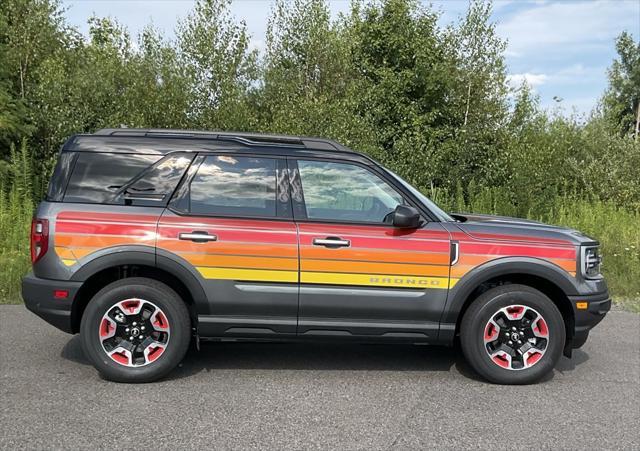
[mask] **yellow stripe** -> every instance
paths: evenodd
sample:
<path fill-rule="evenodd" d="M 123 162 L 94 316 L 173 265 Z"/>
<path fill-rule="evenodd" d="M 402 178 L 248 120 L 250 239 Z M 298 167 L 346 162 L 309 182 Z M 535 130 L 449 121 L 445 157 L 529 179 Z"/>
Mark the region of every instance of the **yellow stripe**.
<path fill-rule="evenodd" d="M 396 275 L 370 275 L 364 274 L 342 273 L 301 272 L 301 283 L 322 284 L 350 285 L 359 286 L 378 286 L 397 287 L 418 289 L 423 288 L 442 289 L 446 289 L 454 286 L 458 279 L 449 279 L 445 277 L 400 276 Z"/>
<path fill-rule="evenodd" d="M 67 266 L 71 266 L 75 264 L 76 262 L 76 260 L 66 259 L 61 259 L 62 262 Z"/>
<path fill-rule="evenodd" d="M 300 272 L 301 283 L 342 285 L 395 287 L 419 289 L 429 288 L 434 289 L 445 289 L 453 287 L 459 279 L 442 277 L 403 276 L 393 275 L 375 275 L 344 273 Z M 285 282 L 294 283 L 298 282 L 298 273 L 294 271 L 282 271 L 251 269 L 220 268 L 214 267 L 196 267 L 201 275 L 207 279 L 237 280 L 275 282 Z"/>
<path fill-rule="evenodd" d="M 203 277 L 207 279 L 241 280 L 248 281 L 286 282 L 298 283 L 298 271 L 278 271 L 270 270 L 248 269 L 221 268 L 211 267 L 196 267 Z"/>

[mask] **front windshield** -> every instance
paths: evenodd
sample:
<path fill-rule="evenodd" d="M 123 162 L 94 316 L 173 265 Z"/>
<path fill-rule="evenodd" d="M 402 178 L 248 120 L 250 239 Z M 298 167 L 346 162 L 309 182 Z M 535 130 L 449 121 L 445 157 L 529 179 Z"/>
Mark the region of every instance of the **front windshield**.
<path fill-rule="evenodd" d="M 416 197 L 421 202 L 441 221 L 449 221 L 454 222 L 455 220 L 449 215 L 441 209 L 433 202 L 423 194 L 406 181 L 392 171 L 385 168 L 385 170 L 399 182 Z"/>

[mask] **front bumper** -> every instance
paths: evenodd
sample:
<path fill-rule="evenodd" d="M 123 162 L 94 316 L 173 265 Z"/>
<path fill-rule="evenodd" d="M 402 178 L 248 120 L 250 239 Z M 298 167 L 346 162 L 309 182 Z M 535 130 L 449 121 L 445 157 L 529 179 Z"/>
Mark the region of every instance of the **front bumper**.
<path fill-rule="evenodd" d="M 83 282 L 76 282 L 42 279 L 35 276 L 31 272 L 22 279 L 22 296 L 26 307 L 31 311 L 52 325 L 65 332 L 69 333 L 73 333 L 72 320 L 72 309 L 73 301 L 82 283 Z M 63 299 L 59 299 L 53 296 L 56 290 L 68 291 L 68 295 Z"/>
<path fill-rule="evenodd" d="M 571 347 L 575 349 L 581 347 L 587 340 L 590 330 L 602 321 L 611 308 L 611 300 L 608 291 L 602 292 L 603 293 L 585 295 L 569 296 L 569 299 L 573 307 L 575 320 L 574 331 Z M 587 309 L 577 307 L 582 303 L 587 303 Z"/>

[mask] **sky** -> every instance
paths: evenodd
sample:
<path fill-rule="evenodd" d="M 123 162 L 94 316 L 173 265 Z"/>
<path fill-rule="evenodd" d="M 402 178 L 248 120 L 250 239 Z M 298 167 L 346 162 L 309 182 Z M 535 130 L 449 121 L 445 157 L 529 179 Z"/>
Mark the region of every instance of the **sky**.
<path fill-rule="evenodd" d="M 631 32 L 637 42 L 640 37 L 640 0 L 495 0 L 493 18 L 496 23 L 498 34 L 508 42 L 506 57 L 509 83 L 519 85 L 525 80 L 538 95 L 544 108 L 567 114 L 588 114 L 596 105 L 607 85 L 607 70 L 616 56 L 614 44 L 615 38 L 624 30 Z M 173 38 L 176 22 L 188 14 L 194 2 L 190 0 L 63 0 L 67 21 L 86 35 L 88 31 L 87 19 L 92 15 L 114 17 L 135 36 L 145 25 L 152 23 L 168 38 Z M 264 37 L 272 0 L 234 0 L 231 11 L 237 19 L 244 20 L 252 37 L 252 47 L 259 49 L 264 48 Z M 459 19 L 468 6 L 468 0 L 422 0 L 441 12 L 440 23 L 444 26 Z M 349 0 L 328 0 L 333 17 L 349 10 Z"/>

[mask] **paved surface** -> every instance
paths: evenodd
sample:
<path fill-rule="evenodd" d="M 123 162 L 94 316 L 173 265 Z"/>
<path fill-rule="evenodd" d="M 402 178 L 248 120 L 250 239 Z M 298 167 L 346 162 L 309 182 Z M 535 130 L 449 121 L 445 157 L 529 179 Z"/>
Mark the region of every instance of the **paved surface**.
<path fill-rule="evenodd" d="M 477 380 L 462 361 L 460 353 L 446 348 L 370 345 L 207 344 L 199 354 L 192 352 L 169 380 L 153 384 L 129 386 L 102 381 L 84 358 L 78 338 L 63 334 L 26 311 L 23 306 L 0 306 L 0 449 L 157 447 L 162 448 L 215 447 L 219 449 L 269 448 L 274 449 L 416 449 L 470 448 L 583 449 L 640 449 L 640 315 L 614 310 L 592 334 L 588 343 L 570 359 L 563 358 L 552 377 L 538 385 L 523 387 L 494 386 Z"/>

